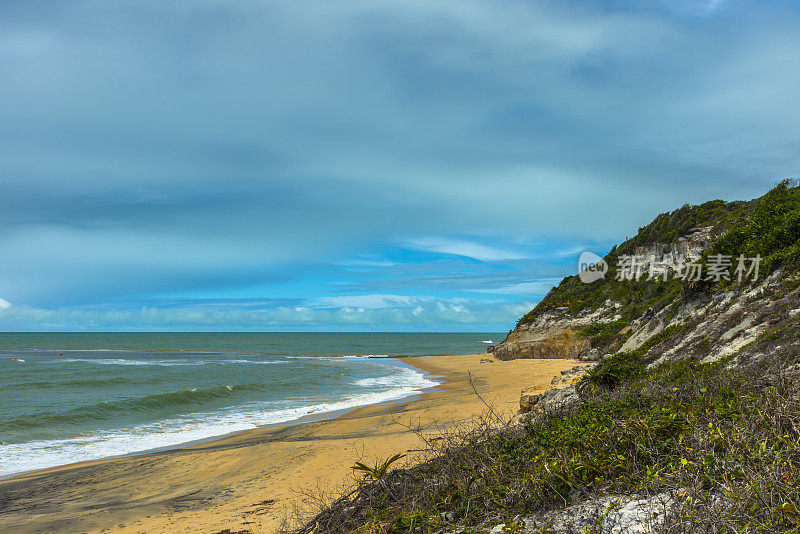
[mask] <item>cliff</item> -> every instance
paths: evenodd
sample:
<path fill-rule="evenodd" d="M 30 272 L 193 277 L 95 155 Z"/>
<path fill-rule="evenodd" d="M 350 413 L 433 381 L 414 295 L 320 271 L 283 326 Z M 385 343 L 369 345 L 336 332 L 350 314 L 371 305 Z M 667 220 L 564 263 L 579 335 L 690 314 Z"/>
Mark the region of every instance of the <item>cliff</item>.
<path fill-rule="evenodd" d="M 714 201 L 697 206 L 685 206 L 670 213 L 661 214 L 634 237 L 613 248 L 604 259 L 609 268 L 605 277 L 593 283 L 583 283 L 577 275 L 565 278 L 530 312 L 522 317 L 504 341 L 486 349 L 502 360 L 521 358 L 574 358 L 595 361 L 606 355 L 640 351 L 658 356 L 659 360 L 693 358 L 708 362 L 737 352 L 764 331 L 795 313 L 796 245 L 797 224 L 791 214 L 800 208 L 800 193 L 790 182 L 784 182 L 763 197 L 747 202 Z M 680 267 L 693 259 L 697 265 L 708 267 L 715 254 L 727 255 L 729 280 L 708 280 L 705 272 L 698 280 L 681 278 Z M 631 256 L 648 261 L 653 258 L 669 267 L 666 281 L 662 274 L 649 280 L 650 272 L 642 272 L 639 279 L 626 279 L 620 271 Z M 749 268 L 757 255 L 759 271 L 737 279 L 737 258 L 746 257 L 744 267 Z M 656 341 L 655 337 L 667 332 L 670 338 Z"/>

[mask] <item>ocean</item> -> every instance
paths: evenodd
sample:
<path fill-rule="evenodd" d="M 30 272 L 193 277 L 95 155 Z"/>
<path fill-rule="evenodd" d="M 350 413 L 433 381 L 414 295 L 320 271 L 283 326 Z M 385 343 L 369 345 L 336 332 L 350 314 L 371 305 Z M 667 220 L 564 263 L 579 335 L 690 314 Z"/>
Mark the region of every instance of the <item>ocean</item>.
<path fill-rule="evenodd" d="M 438 380 L 390 356 L 465 354 L 483 352 L 487 341 L 500 341 L 506 334 L 490 333 L 18 333 L 0 333 L 0 476 L 76 462 L 170 447 L 267 425 L 292 422 L 308 416 L 321 418 L 340 410 L 404 398 L 435 386 Z"/>

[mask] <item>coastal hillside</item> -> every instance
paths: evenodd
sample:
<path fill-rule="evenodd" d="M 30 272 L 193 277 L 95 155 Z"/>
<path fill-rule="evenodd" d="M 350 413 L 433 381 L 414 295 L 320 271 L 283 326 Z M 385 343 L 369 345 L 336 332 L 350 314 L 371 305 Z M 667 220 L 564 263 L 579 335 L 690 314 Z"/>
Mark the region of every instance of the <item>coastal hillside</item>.
<path fill-rule="evenodd" d="M 763 197 L 747 202 L 726 202 L 717 200 L 694 206 L 687 205 L 672 212 L 659 215 L 632 238 L 613 248 L 604 258 L 609 270 L 604 277 L 591 283 L 583 283 L 577 275 L 564 278 L 533 310 L 520 319 L 505 341 L 487 349 L 500 359 L 565 357 L 595 361 L 606 355 L 637 351 L 664 359 L 693 359 L 709 363 L 733 354 L 746 358 L 754 355 L 752 347 L 739 353 L 769 327 L 792 318 L 791 305 L 796 294 L 800 229 L 800 191 L 794 183 L 785 180 Z"/>
<path fill-rule="evenodd" d="M 296 532 L 490 532 L 495 533 L 800 532 L 800 264 L 800 187 L 785 180 L 760 198 L 746 202 L 713 201 L 663 214 L 605 255 L 606 276 L 587 284 L 578 276 L 567 277 L 515 326 L 505 341 L 488 349 L 501 361 L 523 358 L 579 358 L 591 363 L 564 373 L 547 392 L 522 391 L 519 414 L 509 422 L 490 415 L 467 429 L 428 440 L 429 447 L 417 464 L 392 470 L 392 459 L 365 474 L 363 481 L 297 528 Z"/>

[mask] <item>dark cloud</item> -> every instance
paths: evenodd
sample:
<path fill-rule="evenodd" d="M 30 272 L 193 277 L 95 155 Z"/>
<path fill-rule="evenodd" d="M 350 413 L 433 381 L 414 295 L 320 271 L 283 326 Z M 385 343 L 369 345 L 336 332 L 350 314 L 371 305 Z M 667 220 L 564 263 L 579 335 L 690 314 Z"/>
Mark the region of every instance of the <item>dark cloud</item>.
<path fill-rule="evenodd" d="M 496 290 L 513 302 L 528 302 L 537 283 L 568 273 L 559 242 L 605 246 L 630 234 L 660 211 L 713 198 L 752 198 L 782 177 L 798 175 L 800 145 L 798 8 L 791 2 L 692 1 L 640 3 L 625 2 L 419 1 L 268 2 L 207 0 L 199 2 L 11 1 L 0 4 L 0 251 L 0 296 L 15 305 L 44 310 L 153 301 L 159 298 L 322 298 L 347 291 L 430 295 L 449 301 L 473 290 Z M 341 263 L 367 252 L 398 265 L 359 275 Z"/>

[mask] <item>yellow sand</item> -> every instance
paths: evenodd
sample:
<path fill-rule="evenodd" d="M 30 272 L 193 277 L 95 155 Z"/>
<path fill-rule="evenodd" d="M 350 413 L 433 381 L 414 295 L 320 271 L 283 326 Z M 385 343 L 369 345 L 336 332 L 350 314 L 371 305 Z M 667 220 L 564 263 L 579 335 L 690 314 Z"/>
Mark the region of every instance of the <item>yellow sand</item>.
<path fill-rule="evenodd" d="M 484 354 L 473 355 L 405 358 L 404 362 L 442 377 L 444 383 L 435 391 L 404 402 L 360 408 L 333 420 L 252 430 L 202 445 L 167 452 L 83 463 L 39 472 L 0 482 L 0 532 L 76 532 L 169 533 L 188 532 L 213 533 L 223 530 L 275 533 L 286 513 L 298 507 L 309 509 L 319 494 L 333 492 L 352 480 L 351 466 L 356 461 L 382 459 L 399 452 L 408 454 L 406 461 L 413 461 L 414 451 L 421 446 L 419 438 L 409 427 L 418 427 L 427 432 L 482 414 L 487 409 L 467 381 L 469 373 L 479 393 L 500 412 L 511 415 L 517 408 L 521 388 L 535 385 L 547 390 L 553 375 L 580 362 L 569 360 L 534 360 L 496 361 Z"/>

